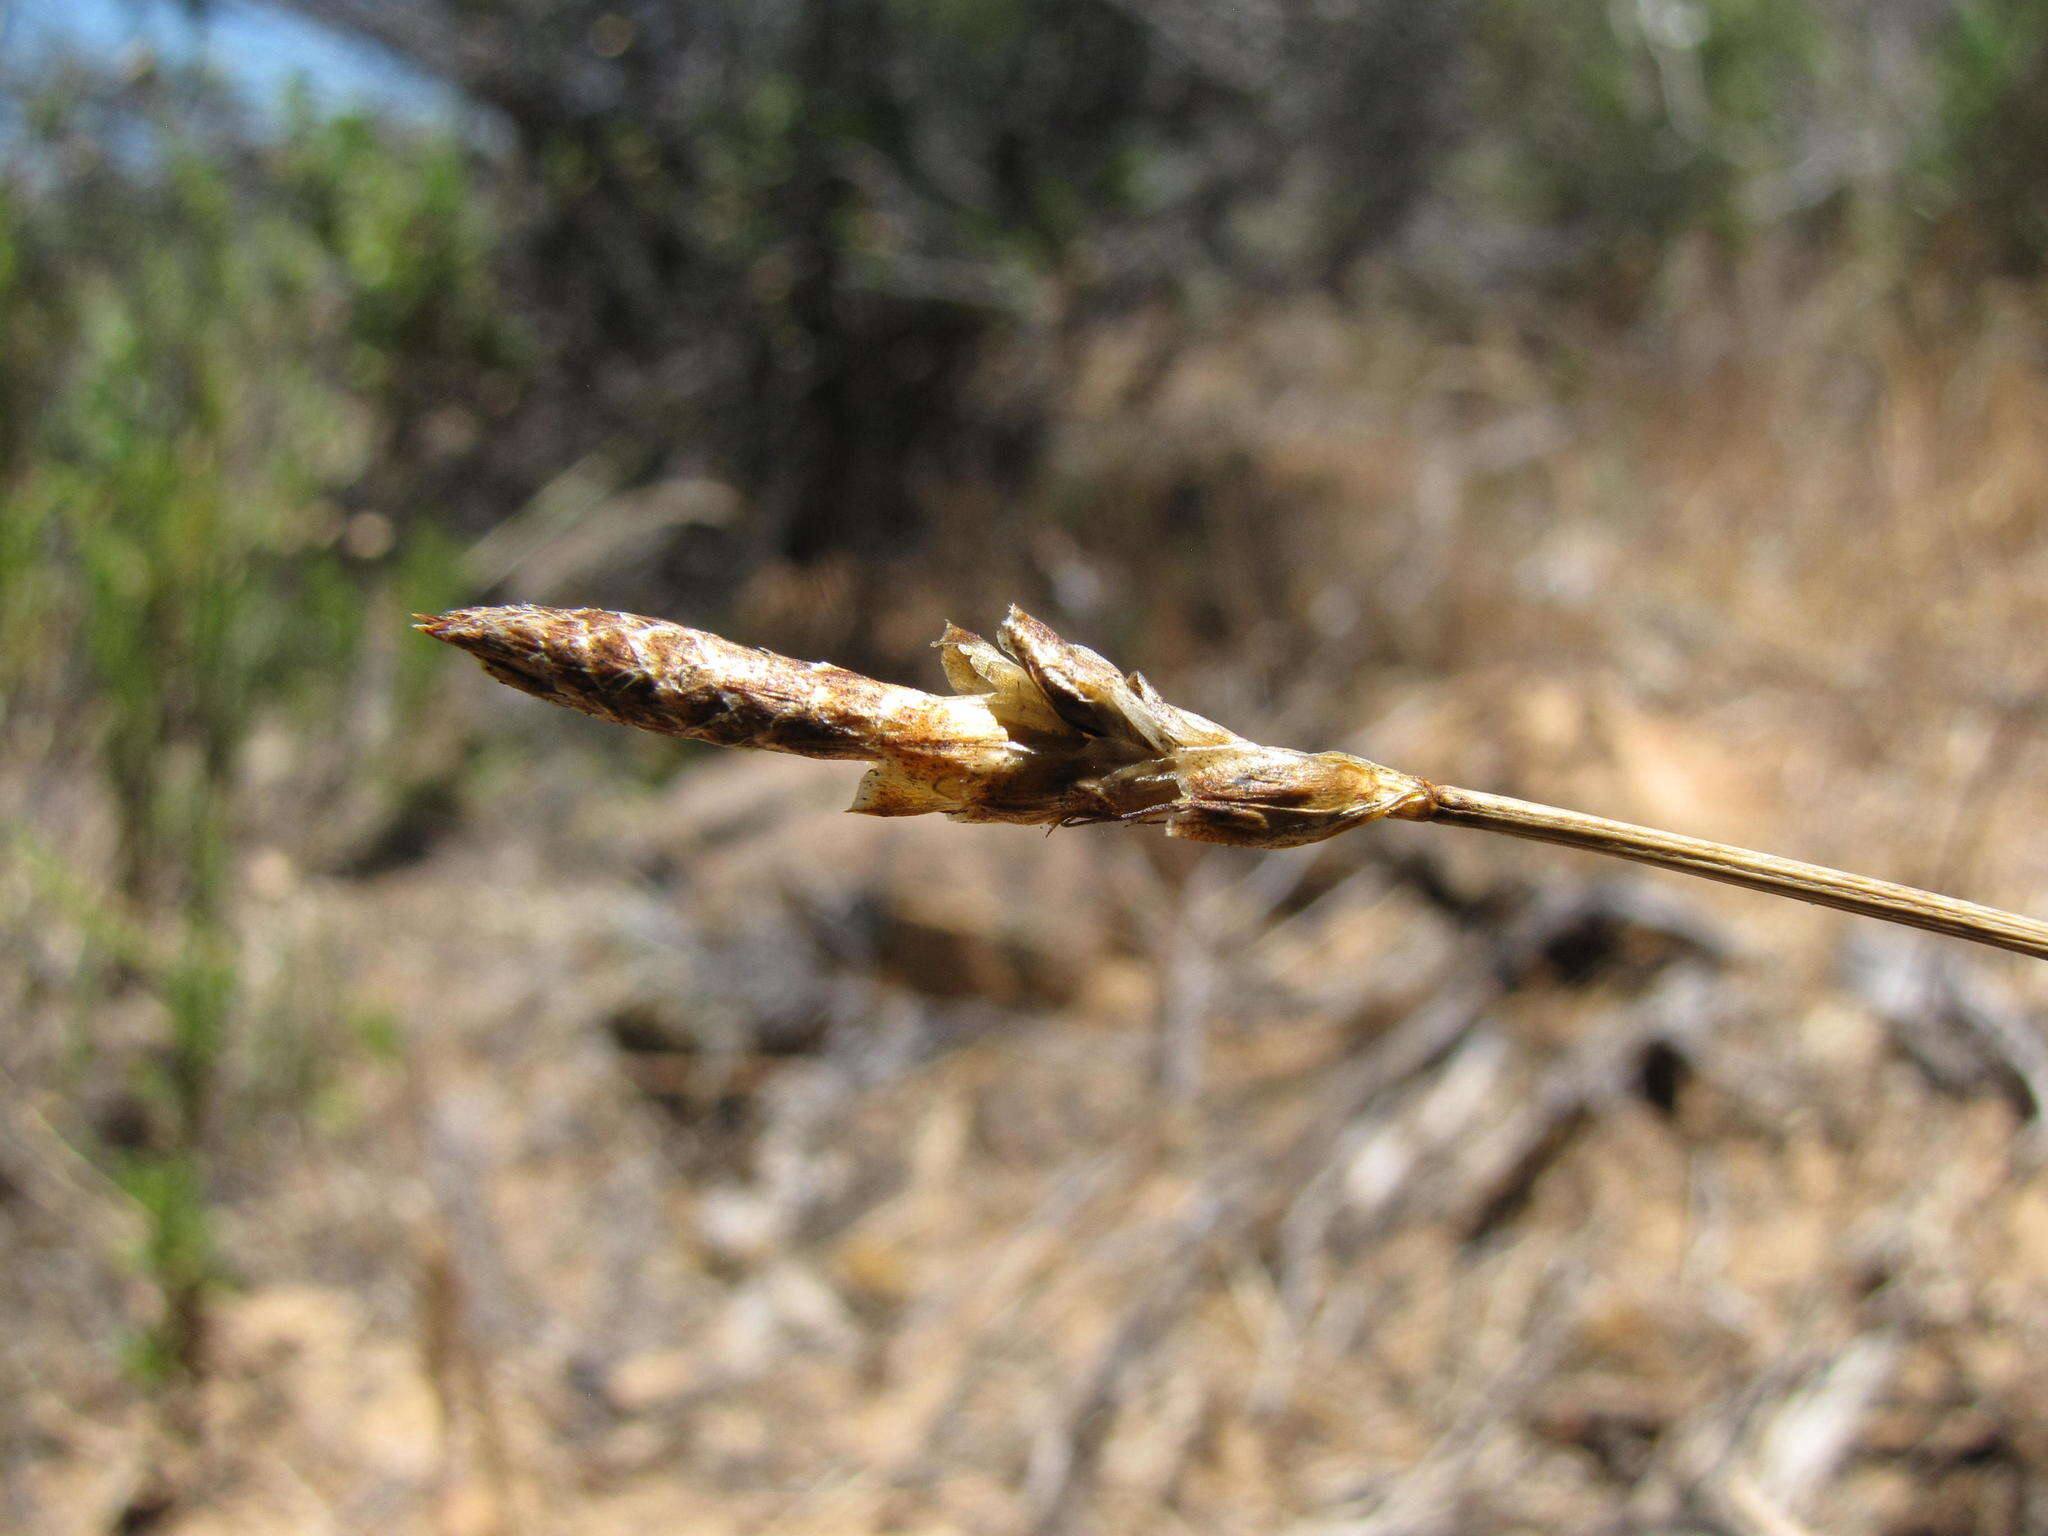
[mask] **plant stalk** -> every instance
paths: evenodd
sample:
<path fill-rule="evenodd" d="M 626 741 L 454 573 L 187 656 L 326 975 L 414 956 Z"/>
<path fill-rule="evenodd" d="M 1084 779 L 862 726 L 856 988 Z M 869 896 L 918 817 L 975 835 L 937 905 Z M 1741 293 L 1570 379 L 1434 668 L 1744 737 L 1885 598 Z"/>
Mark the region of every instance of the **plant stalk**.
<path fill-rule="evenodd" d="M 2025 916 L 1839 870 L 1495 794 L 1450 786 L 1432 785 L 1432 806 L 1414 819 L 1476 828 L 1605 854 L 1935 932 L 2041 958 L 2048 958 L 2048 924 Z"/>
<path fill-rule="evenodd" d="M 998 633 L 999 646 L 950 625 L 939 645 L 953 695 L 936 696 L 820 663 L 805 663 L 661 620 L 594 609 L 567 610 L 519 604 L 419 616 L 423 632 L 474 654 L 492 676 L 526 693 L 606 719 L 667 735 L 871 764 L 850 808 L 869 815 L 945 814 L 956 820 L 1048 826 L 1162 822 L 1171 837 L 1254 849 L 1306 846 L 1384 817 L 1462 825 L 1602 853 L 2048 959 L 2048 922 L 1868 877 L 1485 792 L 1444 786 L 1347 754 L 1266 747 L 1169 703 L 1148 683 L 1013 607 Z"/>

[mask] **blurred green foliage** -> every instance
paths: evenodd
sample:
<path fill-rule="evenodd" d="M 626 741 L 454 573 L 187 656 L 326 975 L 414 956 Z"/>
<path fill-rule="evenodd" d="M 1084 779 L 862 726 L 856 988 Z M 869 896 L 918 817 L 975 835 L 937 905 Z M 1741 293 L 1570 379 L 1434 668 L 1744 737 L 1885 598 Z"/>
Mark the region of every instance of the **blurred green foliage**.
<path fill-rule="evenodd" d="M 1978 245 L 2007 273 L 2037 277 L 2048 262 L 2048 107 L 2048 4 L 2040 0 L 1963 0 L 1936 58 L 1940 111 L 1925 142 L 1918 189 L 1921 207 Z"/>
<path fill-rule="evenodd" d="M 1673 239 L 1696 228 L 1735 238 L 1747 229 L 1743 198 L 1760 180 L 1793 164 L 1816 128 L 1817 78 L 1826 50 L 1820 23 L 1807 5 L 1758 0 L 1497 0 L 1483 9 L 1476 51 L 1480 119 L 1489 126 L 1482 196 L 1520 222 L 1564 242 L 1572 262 L 1604 281 L 1620 266 L 1651 267 Z"/>
<path fill-rule="evenodd" d="M 68 904 L 99 909 L 87 932 L 146 938 L 109 947 L 108 987 L 138 982 L 159 998 L 166 1037 L 135 1071 L 149 1129 L 105 1154 L 150 1221 L 144 1263 L 165 1294 L 162 1333 L 139 1352 L 163 1371 L 197 1371 L 203 1294 L 219 1277 L 204 1212 L 208 1157 L 219 1116 L 220 1066 L 242 1001 L 231 905 L 247 748 L 265 723 L 282 721 L 336 772 L 388 773 L 341 724 L 366 650 L 401 627 L 409 599 L 437 600 L 453 587 L 451 544 L 429 531 L 391 559 L 378 547 L 382 513 L 345 513 L 342 502 L 411 400 L 421 368 L 504 360 L 513 332 L 490 279 L 488 206 L 472 194 L 464 151 L 451 140 L 393 135 L 356 116 L 322 121 L 301 109 L 272 137 L 242 127 L 223 138 L 221 105 L 165 79 L 103 97 L 76 83 L 44 91 L 29 119 L 33 136 L 0 194 L 0 615 L 10 640 L 0 656 L 8 723 L 47 731 L 46 752 L 84 764 L 104 790 L 116 852 L 103 889 L 67 877 Z"/>
<path fill-rule="evenodd" d="M 1133 5 L 1116 0 L 792 0 L 788 2 L 639 0 L 300 0 L 294 5 L 441 75 L 491 121 L 511 199 L 502 264 L 548 360 L 533 411 L 552 414 L 554 441 L 587 453 L 626 438 L 649 474 L 708 471 L 737 488 L 751 514 L 729 557 L 810 562 L 904 551 L 928 531 L 917 487 L 938 475 L 985 482 L 1028 467 L 1042 427 L 1035 401 L 992 413 L 969 386 L 988 351 L 1116 312 L 1248 287 L 1342 289 L 1361 257 L 1389 242 L 1430 182 L 1464 4 L 1416 7 L 1347 0 L 1246 9 L 1212 0 Z"/>

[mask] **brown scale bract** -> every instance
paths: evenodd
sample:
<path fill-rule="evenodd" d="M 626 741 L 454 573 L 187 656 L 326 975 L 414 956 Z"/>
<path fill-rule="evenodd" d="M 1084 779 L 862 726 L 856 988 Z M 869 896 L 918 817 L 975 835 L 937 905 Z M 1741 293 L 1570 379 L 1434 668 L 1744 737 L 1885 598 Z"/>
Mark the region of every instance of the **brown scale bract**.
<path fill-rule="evenodd" d="M 1158 821 L 1177 838 L 1276 849 L 1312 843 L 1383 815 L 1427 819 L 1434 802 L 1426 782 L 1344 753 L 1307 753 L 1257 744 L 1164 700 L 1140 674 L 1128 674 L 1013 606 L 998 633 L 999 645 L 951 625 L 937 644 L 953 695 L 934 695 L 818 662 L 803 662 L 665 621 L 607 610 L 515 606 L 466 608 L 419 620 L 421 631 L 475 654 L 492 676 L 524 692 L 619 724 L 720 744 L 871 763 L 850 809 L 884 817 L 937 812 L 962 821 L 1057 825 Z"/>

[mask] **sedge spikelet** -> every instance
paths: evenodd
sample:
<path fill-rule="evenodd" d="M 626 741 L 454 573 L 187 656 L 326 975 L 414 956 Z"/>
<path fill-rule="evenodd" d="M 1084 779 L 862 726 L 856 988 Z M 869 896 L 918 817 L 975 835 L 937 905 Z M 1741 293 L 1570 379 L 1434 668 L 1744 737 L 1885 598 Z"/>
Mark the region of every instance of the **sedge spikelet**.
<path fill-rule="evenodd" d="M 537 697 L 636 728 L 711 742 L 872 763 L 850 809 L 872 815 L 944 814 L 962 821 L 1052 825 L 1161 821 L 1171 836 L 1270 849 L 1315 842 L 1382 815 L 1422 813 L 1430 802 L 1426 783 L 1356 757 L 1262 746 L 1167 702 L 1148 684 L 1013 607 L 999 633 L 1000 646 L 951 625 L 938 643 L 952 695 L 935 695 L 819 662 L 803 662 L 670 622 L 606 610 L 515 606 L 468 608 L 419 620 L 421 631 L 473 653 L 493 677 Z"/>
<path fill-rule="evenodd" d="M 1309 845 L 1383 816 L 1460 825 L 1593 851 L 2048 958 L 2048 923 L 1890 882 L 1503 796 L 1432 783 L 1347 754 L 1266 747 L 1167 702 L 1147 683 L 1012 606 L 995 644 L 950 624 L 938 644 L 952 695 L 935 695 L 819 662 L 803 662 L 669 622 L 608 611 L 512 605 L 419 616 L 418 629 L 474 654 L 493 677 L 537 697 L 636 728 L 720 744 L 869 762 L 850 809 L 879 817 L 937 813 L 962 821 L 1065 826 L 1117 822 L 1162 823 L 1173 837 L 1259 849 Z"/>

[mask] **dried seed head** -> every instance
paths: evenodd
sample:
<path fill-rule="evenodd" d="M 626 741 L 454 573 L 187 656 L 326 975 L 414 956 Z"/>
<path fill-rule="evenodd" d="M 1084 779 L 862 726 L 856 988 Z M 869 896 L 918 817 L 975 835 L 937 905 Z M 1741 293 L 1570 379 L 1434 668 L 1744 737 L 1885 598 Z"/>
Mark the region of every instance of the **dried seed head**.
<path fill-rule="evenodd" d="M 933 702 L 931 696 L 822 663 L 804 663 L 666 621 L 596 609 L 568 610 L 522 605 L 463 609 L 419 621 L 420 630 L 475 654 L 492 676 L 524 692 L 617 723 L 722 745 L 754 747 L 828 758 L 874 757 L 872 739 L 879 726 Z"/>
<path fill-rule="evenodd" d="M 1383 815 L 1426 817 L 1433 800 L 1425 782 L 1343 753 L 1310 754 L 1258 745 L 1167 702 L 1138 674 L 1127 675 L 1013 606 L 999 633 L 1001 648 L 952 625 L 938 644 L 953 696 L 936 696 L 820 663 L 801 662 L 664 621 L 594 609 L 564 610 L 523 605 L 464 609 L 420 620 L 420 630 L 476 654 L 491 675 L 527 693 L 625 725 L 717 743 L 872 762 L 851 809 L 876 816 L 939 812 L 960 820 L 1049 825 L 1163 821 L 1170 836 L 1268 849 L 1312 843 Z"/>

